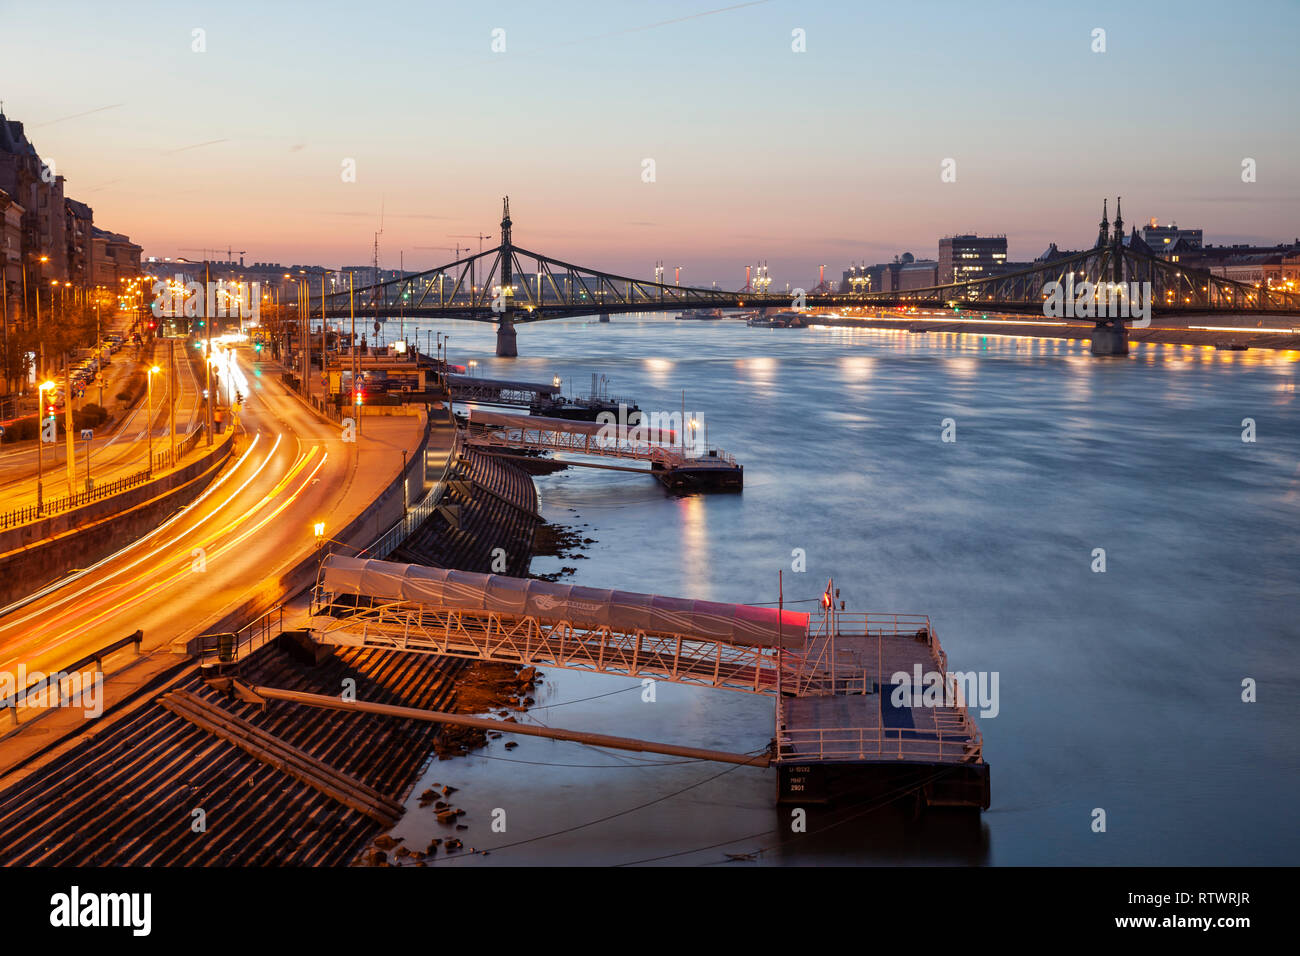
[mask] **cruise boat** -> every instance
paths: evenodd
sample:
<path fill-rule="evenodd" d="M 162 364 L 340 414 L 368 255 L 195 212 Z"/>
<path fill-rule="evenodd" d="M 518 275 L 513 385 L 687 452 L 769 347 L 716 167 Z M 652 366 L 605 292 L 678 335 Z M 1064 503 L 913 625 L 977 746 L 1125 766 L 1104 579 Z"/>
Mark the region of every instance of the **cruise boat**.
<path fill-rule="evenodd" d="M 709 310 L 689 310 L 684 312 L 677 316 L 677 320 L 692 320 L 707 321 L 720 320 L 724 317 L 721 309 L 716 309 Z"/>

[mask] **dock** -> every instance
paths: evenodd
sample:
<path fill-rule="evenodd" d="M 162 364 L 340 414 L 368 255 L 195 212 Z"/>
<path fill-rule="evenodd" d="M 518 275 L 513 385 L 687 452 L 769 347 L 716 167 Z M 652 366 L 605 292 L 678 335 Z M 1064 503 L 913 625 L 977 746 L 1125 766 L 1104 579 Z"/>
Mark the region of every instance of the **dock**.
<path fill-rule="evenodd" d="M 324 645 L 497 661 L 523 667 L 562 668 L 774 697 L 774 734 L 767 761 L 746 761 L 775 768 L 777 804 L 807 805 L 870 801 L 911 801 L 914 807 L 989 808 L 989 768 L 983 758 L 983 738 L 966 706 L 983 698 L 979 675 L 948 672 L 947 658 L 926 615 L 842 612 L 832 602 L 833 583 L 819 614 L 627 592 L 330 555 L 324 562 L 308 625 L 311 640 Z M 636 740 L 634 749 L 663 752 L 666 744 Z"/>
<path fill-rule="evenodd" d="M 926 615 L 848 614 L 832 613 L 817 635 L 810 638 L 793 688 L 780 695 L 777 702 L 775 767 L 778 771 L 778 803 L 830 803 L 844 798 L 863 799 L 886 797 L 898 789 L 916 788 L 924 804 L 989 808 L 989 767 L 983 760 L 983 738 L 968 710 L 967 700 L 978 695 L 966 680 L 970 675 L 949 673 L 945 654 Z M 908 675 L 908 682 L 893 682 L 898 674 Z"/>
<path fill-rule="evenodd" d="M 679 430 L 660 429 L 652 425 L 627 427 L 622 423 L 604 423 L 514 414 L 474 409 L 469 416 L 466 439 L 468 445 L 488 451 L 561 454 L 577 457 L 561 459 L 567 464 L 606 468 L 650 474 L 672 491 L 740 491 L 743 487 L 743 466 L 720 448 L 697 449 L 687 444 Z M 650 467 L 639 467 L 631 463 L 642 463 Z"/>

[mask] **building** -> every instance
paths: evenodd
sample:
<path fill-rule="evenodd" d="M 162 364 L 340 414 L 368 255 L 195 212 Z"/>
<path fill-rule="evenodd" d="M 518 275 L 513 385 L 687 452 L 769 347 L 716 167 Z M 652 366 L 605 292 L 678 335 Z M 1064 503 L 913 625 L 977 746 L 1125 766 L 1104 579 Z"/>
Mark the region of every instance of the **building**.
<path fill-rule="evenodd" d="M 902 264 L 896 273 L 897 290 L 901 291 L 928 288 L 938 285 L 938 260 L 914 260 Z"/>
<path fill-rule="evenodd" d="M 1245 264 L 1247 260 L 1253 257 L 1285 257 L 1300 253 L 1300 237 L 1292 243 L 1269 246 L 1256 246 L 1248 244 L 1218 245 L 1210 244 L 1194 249 L 1186 249 L 1178 248 L 1165 258 L 1192 268 L 1201 268 L 1213 271 L 1217 268 Z"/>
<path fill-rule="evenodd" d="M 22 271 L 22 222 L 25 209 L 4 191 L 0 189 L 0 315 L 5 323 L 4 332 L 6 337 L 17 323 L 22 313 L 23 276 Z"/>
<path fill-rule="evenodd" d="M 64 200 L 65 208 L 65 227 L 67 278 L 75 286 L 86 287 L 95 284 L 93 264 L 94 243 L 93 238 L 93 210 L 84 203 L 69 198 Z"/>
<path fill-rule="evenodd" d="M 974 235 L 957 235 L 939 239 L 938 277 L 941 284 L 957 283 L 980 279 L 1005 273 L 1007 263 L 1007 241 L 1005 236 L 981 237 Z"/>
<path fill-rule="evenodd" d="M 92 245 L 93 285 L 100 285 L 115 291 L 120 291 L 120 283 L 125 279 L 129 280 L 141 274 L 141 259 L 142 247 L 131 242 L 129 237 L 92 226 Z"/>
<path fill-rule="evenodd" d="M 1142 230 L 1143 239 L 1156 255 L 1164 256 L 1173 251 L 1184 253 L 1193 250 L 1198 250 L 1202 247 L 1203 229 L 1180 229 L 1175 222 L 1161 227 L 1154 216 Z"/>
<path fill-rule="evenodd" d="M 1211 273 L 1228 279 L 1253 285 L 1289 291 L 1300 291 L 1300 249 L 1261 253 L 1247 253 L 1228 258 L 1208 267 Z"/>

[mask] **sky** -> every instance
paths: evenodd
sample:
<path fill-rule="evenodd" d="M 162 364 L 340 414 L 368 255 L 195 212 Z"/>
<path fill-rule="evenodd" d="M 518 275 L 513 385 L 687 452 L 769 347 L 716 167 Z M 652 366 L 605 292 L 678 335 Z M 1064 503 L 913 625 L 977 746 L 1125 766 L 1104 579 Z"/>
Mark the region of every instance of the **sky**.
<path fill-rule="evenodd" d="M 66 181 L 66 194 L 94 207 L 96 225 L 129 234 L 149 255 L 203 258 L 205 249 L 245 250 L 245 260 L 340 265 L 369 263 L 377 229 L 382 267 L 427 268 L 453 260 L 453 246 L 495 244 L 503 195 L 510 195 L 516 245 L 586 266 L 647 278 L 660 260 L 686 284 L 741 286 L 745 264 L 765 260 L 776 283 L 807 284 L 823 262 L 836 278 L 850 263 L 887 261 L 900 252 L 934 259 L 939 237 L 959 233 L 1006 234 L 1011 260 L 1032 259 L 1050 243 L 1080 249 L 1095 238 L 1102 196 L 1123 196 L 1125 222 L 1138 225 L 1152 217 L 1204 229 L 1206 242 L 1282 242 L 1300 235 L 1300 129 L 1295 110 L 1300 1 L 1260 1 L 1243 8 L 1206 2 L 841 2 L 686 0 L 524 3 L 73 2 L 0 0 L 0 100 Z M 1255 160 L 1256 182 L 1241 181 L 1246 158 Z M 1105 30 L 1105 52 L 1093 52 L 1095 29 Z M 941 181 L 950 158 L 956 181 Z"/>

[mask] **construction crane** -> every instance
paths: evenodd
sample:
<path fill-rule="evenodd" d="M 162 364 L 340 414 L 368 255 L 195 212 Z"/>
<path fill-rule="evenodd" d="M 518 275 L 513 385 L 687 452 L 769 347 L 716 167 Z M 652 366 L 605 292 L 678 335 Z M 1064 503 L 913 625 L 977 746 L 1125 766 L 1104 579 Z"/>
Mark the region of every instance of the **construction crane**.
<path fill-rule="evenodd" d="M 247 250 L 234 250 L 230 246 L 226 249 L 228 261 L 233 263 L 233 256 L 237 254 L 241 256 L 240 267 L 244 265 L 242 257 L 246 254 Z M 208 252 L 216 253 L 224 250 L 217 248 L 191 248 L 180 249 L 179 251 L 199 251 L 203 253 L 205 260 L 209 258 L 207 254 Z"/>
<path fill-rule="evenodd" d="M 452 251 L 454 256 L 454 260 L 459 260 L 462 249 L 467 253 L 471 251 L 471 247 L 461 247 L 457 244 L 452 247 L 417 246 L 413 248 L 420 250 L 439 250 Z"/>
<path fill-rule="evenodd" d="M 481 254 L 483 250 L 482 245 L 484 240 L 492 238 L 490 234 L 461 234 L 457 235 L 453 234 L 448 235 L 449 238 L 477 238 L 479 241 L 479 253 Z M 466 250 L 468 252 L 468 246 Z"/>

